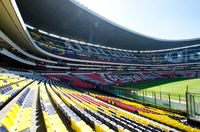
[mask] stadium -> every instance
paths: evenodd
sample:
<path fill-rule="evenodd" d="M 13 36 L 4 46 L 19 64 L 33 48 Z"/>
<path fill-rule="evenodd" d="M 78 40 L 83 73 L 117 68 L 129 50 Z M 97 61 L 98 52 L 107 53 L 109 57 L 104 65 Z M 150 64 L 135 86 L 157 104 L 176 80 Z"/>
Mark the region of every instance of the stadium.
<path fill-rule="evenodd" d="M 0 3 L 0 132 L 67 132 L 165 132 L 175 132 L 179 131 L 190 132 L 200 132 L 200 39 L 170 40 L 166 40 L 158 39 L 141 34 L 119 25 L 96 13 L 75 0 L 1 0 Z"/>

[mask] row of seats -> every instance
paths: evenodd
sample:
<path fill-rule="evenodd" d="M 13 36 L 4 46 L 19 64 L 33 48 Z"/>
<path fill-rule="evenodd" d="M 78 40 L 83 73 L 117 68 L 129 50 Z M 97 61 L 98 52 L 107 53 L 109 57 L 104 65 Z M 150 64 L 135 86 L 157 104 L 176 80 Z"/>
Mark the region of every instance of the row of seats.
<path fill-rule="evenodd" d="M 44 125 L 45 130 L 41 129 L 41 131 L 56 132 L 68 131 L 85 132 L 91 132 L 95 131 L 100 132 L 130 132 L 132 131 L 137 132 L 141 132 L 145 131 L 150 132 L 174 131 L 175 129 L 183 131 L 189 131 L 196 132 L 200 130 L 186 125 L 175 119 L 183 119 L 184 117 L 176 114 L 155 108 L 151 107 L 146 107 L 141 104 L 114 97 L 111 97 L 95 93 L 83 93 L 71 88 L 69 88 L 64 85 L 49 79 L 48 80 L 43 78 L 42 81 L 35 81 L 31 83 L 32 79 L 28 79 L 30 84 L 25 87 L 14 99 L 7 104 L 9 108 L 5 115 L 0 121 L 0 131 L 4 132 L 11 131 L 34 131 L 33 126 L 36 125 L 32 120 L 40 120 L 40 125 Z M 139 112 L 137 113 L 129 112 L 121 105 L 116 104 L 123 104 L 123 106 L 128 106 L 133 108 Z M 36 105 L 40 105 L 38 107 L 41 112 L 41 116 L 35 116 L 34 111 L 36 111 Z M 33 101 L 39 99 L 38 103 Z M 20 88 L 20 85 L 14 86 Z M 0 117 L 1 119 L 2 113 Z M 170 117 L 177 117 L 173 118 Z"/>
<path fill-rule="evenodd" d="M 75 87 L 80 87 L 89 89 L 94 87 L 93 86 L 93 85 L 82 80 L 74 76 L 70 75 L 61 76 L 59 75 L 46 75 L 45 77 L 53 79 L 57 79 L 58 80 L 59 79 L 61 81 L 65 81 L 66 83 L 66 81 Z"/>
<path fill-rule="evenodd" d="M 107 74 L 101 73 L 103 74 L 95 73 L 86 74 L 84 73 L 73 73 L 75 74 L 62 75 L 64 76 L 56 75 L 45 75 L 45 77 L 52 79 L 63 81 L 67 81 L 74 87 L 85 88 L 89 89 L 97 87 L 95 88 L 97 88 L 100 86 L 107 87 L 115 85 L 123 85 L 127 83 L 128 82 L 135 82 L 148 80 L 164 78 L 164 77 L 158 75 L 153 73 L 136 73 L 127 75 L 123 75 Z M 143 75 L 145 74 L 145 76 Z"/>
<path fill-rule="evenodd" d="M 157 79 L 161 79 L 166 77 L 160 75 L 157 73 L 146 72 L 142 72 L 140 73 L 132 73 L 125 75 L 121 74 L 105 73 L 74 73 L 63 75 L 45 75 L 46 78 L 63 81 L 67 81 L 69 83 L 74 87 L 85 88 L 89 89 L 93 88 L 106 87 L 118 85 L 124 85 L 129 82 L 137 82 L 150 80 Z"/>
<path fill-rule="evenodd" d="M 55 90 L 55 88 L 53 89 L 59 93 L 57 94 L 61 94 L 64 95 L 60 98 L 63 98 L 64 96 L 68 98 L 64 101 L 66 101 L 66 104 L 70 105 L 72 101 L 74 103 L 80 108 L 91 114 L 92 117 L 92 113 L 96 113 L 96 116 L 93 116 L 94 117 L 103 123 L 110 128 L 116 131 L 145 131 L 152 131 L 152 129 L 155 131 L 167 131 L 169 130 L 165 127 L 162 127 L 154 123 L 150 122 L 135 115 L 122 110 L 117 109 L 112 106 L 110 106 L 105 103 L 103 103 L 88 96 L 74 90 L 73 90 L 62 88 L 57 87 Z M 131 120 L 129 125 L 126 124 L 128 123 L 125 123 L 128 122 L 125 118 L 126 122 L 122 122 L 120 119 L 124 117 Z M 138 123 L 134 126 L 132 126 L 130 125 L 134 123 Z M 121 123 L 119 124 L 116 123 L 117 120 Z"/>
<path fill-rule="evenodd" d="M 146 117 L 152 120 L 154 120 L 158 122 L 162 123 L 180 130 L 187 131 L 198 131 L 198 130 L 189 126 L 188 126 L 181 121 L 184 119 L 186 120 L 186 117 L 170 112 L 162 110 L 157 109 L 152 107 L 145 107 L 144 105 L 137 103 L 129 101 L 122 99 L 106 96 L 96 94 L 92 93 L 88 93 L 92 96 L 96 98 L 111 104 L 119 107 L 128 111 L 135 112 L 136 110 L 138 114 L 144 117 Z"/>
<path fill-rule="evenodd" d="M 11 98 L 15 96 L 18 92 L 24 88 L 24 86 L 25 86 L 31 82 L 32 81 L 28 79 L 24 79 L 26 80 L 23 80 L 19 82 L 9 85 L 8 85 L 4 87 L 0 88 L 0 107 L 5 103 Z"/>
<path fill-rule="evenodd" d="M 67 131 L 66 127 L 65 127 L 53 106 L 48 95 L 44 84 L 42 82 L 40 85 L 40 102 L 42 110 L 42 114 L 45 122 L 45 125 L 47 132 L 53 132 L 55 131 L 60 132 L 58 131 L 62 132 Z"/>
<path fill-rule="evenodd" d="M 23 93 L 19 96 L 18 100 L 14 103 L 8 112 L 7 112 L 5 117 L 1 120 L 0 125 L 0 131 L 6 132 L 9 131 L 13 131 L 11 132 L 17 131 L 15 132 L 24 131 L 30 131 L 31 124 L 32 118 L 33 109 L 32 104 L 33 106 L 33 102 L 32 98 L 35 93 L 35 91 L 37 87 L 37 83 L 33 82 L 35 83 L 33 83 L 23 90 Z"/>
<path fill-rule="evenodd" d="M 33 117 L 33 111 L 35 111 L 35 109 L 33 106 L 34 95 L 38 95 L 35 91 L 36 88 L 37 90 L 39 85 L 39 95 L 40 102 L 39 104 L 41 105 L 42 115 L 44 122 L 42 122 L 45 126 L 45 130 L 42 129 L 42 131 L 51 131 L 49 132 L 60 131 L 58 132 L 63 131 L 63 132 L 68 131 L 68 130 L 65 123 L 61 120 L 60 115 L 58 114 L 56 109 L 59 109 L 62 113 L 65 118 L 64 119 L 71 128 L 73 130 L 79 132 L 91 132 L 94 130 L 84 121 L 70 108 L 61 100 L 50 87 L 49 85 L 42 82 L 38 85 L 36 80 L 35 82 L 30 85 L 29 85 L 19 94 L 19 98 L 17 95 L 15 98 L 18 98 L 11 107 L 5 114 L 5 117 L 1 120 L 0 121 L 0 131 L 2 132 L 15 131 L 32 131 L 36 129 L 31 129 L 31 127 L 35 125 L 31 121 L 37 117 Z M 12 104 L 12 101 L 8 102 Z M 55 108 L 55 104 L 58 108 Z M 2 115 L 3 114 L 1 114 L 0 119 Z M 38 119 L 41 120 L 43 119 Z"/>
<path fill-rule="evenodd" d="M 10 85 L 17 82 L 21 81 L 25 79 L 24 77 L 20 77 L 16 75 L 10 74 L 1 74 L 0 77 L 0 89 L 8 85 Z"/>
<path fill-rule="evenodd" d="M 62 115 L 64 115 L 67 122 L 71 128 L 71 129 L 75 131 L 86 132 L 91 132 L 94 130 L 91 127 L 86 124 L 86 122 L 81 119 L 77 114 L 77 113 L 74 112 L 74 110 L 72 110 L 72 107 L 75 107 L 75 105 L 67 100 L 66 97 L 62 96 L 62 94 L 59 94 L 59 97 L 56 93 L 59 91 L 55 92 L 50 88 L 51 87 L 47 85 L 48 92 L 49 92 L 54 102 L 60 111 L 61 111 Z M 66 103 L 67 101 L 67 105 Z"/>
<path fill-rule="evenodd" d="M 137 57 L 132 54 L 134 53 L 130 53 L 121 51 L 107 50 L 102 48 L 98 48 L 98 49 L 94 47 L 84 45 L 74 44 L 66 42 L 62 42 L 62 40 L 51 39 L 51 38 L 34 31 L 30 31 L 30 33 L 36 44 L 42 48 L 50 52 L 52 52 L 55 54 L 69 57 L 82 59 L 87 60 L 94 60 L 99 61 L 97 60 L 106 61 L 125 62 L 129 61 L 130 63 L 131 61 L 138 62 L 142 60 L 137 59 Z M 71 52 L 73 52 L 73 55 L 71 55 Z M 30 28 L 29 30 L 31 30 Z"/>
<path fill-rule="evenodd" d="M 182 51 L 178 50 L 170 51 L 166 52 L 144 53 L 137 52 L 133 53 L 122 51 L 117 51 L 115 50 L 92 46 L 80 44 L 79 43 L 66 41 L 61 39 L 52 37 L 48 35 L 44 34 L 41 33 L 36 30 L 32 30 L 28 28 L 32 37 L 35 41 L 36 44 L 45 50 L 46 50 L 57 55 L 84 60 L 90 60 L 111 62 L 130 63 L 154 64 L 173 64 L 178 63 L 193 62 L 197 62 L 200 60 L 199 56 L 200 48 L 198 47 L 188 48 L 187 50 L 183 49 Z"/>
<path fill-rule="evenodd" d="M 72 74 L 74 75 L 78 78 L 82 80 L 84 80 L 95 84 L 107 87 L 110 86 L 115 85 L 115 83 L 111 81 L 109 81 L 104 78 L 102 78 L 102 76 L 98 73 L 83 73 L 81 74 Z"/>
<path fill-rule="evenodd" d="M 82 119 L 85 120 L 84 122 L 90 125 L 95 131 L 100 132 L 105 132 L 105 131 L 109 132 L 113 132 L 113 130 L 111 129 L 106 125 L 102 122 L 91 115 L 87 112 L 86 111 L 82 105 L 75 100 L 74 99 L 70 100 L 68 96 L 66 96 L 66 94 L 62 92 L 62 89 L 57 88 L 53 88 L 57 93 L 61 95 L 61 97 L 66 104 Z"/>
<path fill-rule="evenodd" d="M 102 78 L 99 74 L 87 73 L 89 74 L 84 74 L 84 75 L 96 80 L 98 80 L 98 81 L 103 83 L 108 84 L 109 82 L 103 79 Z"/>

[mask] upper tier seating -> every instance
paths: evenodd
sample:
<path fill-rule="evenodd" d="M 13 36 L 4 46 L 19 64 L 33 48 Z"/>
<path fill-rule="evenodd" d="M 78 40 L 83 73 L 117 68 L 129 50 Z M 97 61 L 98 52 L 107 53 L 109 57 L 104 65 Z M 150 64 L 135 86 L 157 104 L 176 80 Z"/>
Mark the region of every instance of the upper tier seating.
<path fill-rule="evenodd" d="M 41 33 L 36 30 L 33 30 L 28 28 L 29 31 L 36 44 L 41 48 L 49 52 L 57 55 L 66 57 L 71 58 L 83 60 L 97 61 L 104 62 L 126 63 L 131 64 L 129 63 L 138 64 L 173 64 L 182 63 L 195 62 L 199 62 L 200 60 L 200 46 L 186 49 L 178 50 L 167 51 L 151 53 L 133 52 L 118 51 L 116 50 L 102 48 L 98 46 L 99 47 L 89 45 L 81 44 L 74 42 L 67 41 L 59 38 L 55 38 L 51 36 L 44 34 Z"/>

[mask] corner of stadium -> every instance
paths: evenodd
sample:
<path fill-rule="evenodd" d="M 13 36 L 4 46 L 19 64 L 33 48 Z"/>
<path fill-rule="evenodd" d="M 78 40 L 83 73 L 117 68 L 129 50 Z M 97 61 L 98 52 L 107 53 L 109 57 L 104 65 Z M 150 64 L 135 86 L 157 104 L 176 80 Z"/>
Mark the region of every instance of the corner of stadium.
<path fill-rule="evenodd" d="M 200 132 L 200 43 L 200 39 L 172 41 L 157 39 L 134 32 L 119 25 L 95 13 L 74 0 L 1 0 L 0 3 L 0 132 L 68 132 L 167 132 L 176 132 L 180 131 L 191 132 Z"/>

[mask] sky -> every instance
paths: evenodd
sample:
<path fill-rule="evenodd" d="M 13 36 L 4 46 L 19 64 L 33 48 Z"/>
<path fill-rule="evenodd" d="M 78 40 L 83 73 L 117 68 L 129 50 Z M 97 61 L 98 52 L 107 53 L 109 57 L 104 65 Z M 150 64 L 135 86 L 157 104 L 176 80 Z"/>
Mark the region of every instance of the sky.
<path fill-rule="evenodd" d="M 76 0 L 91 10 L 104 17 L 114 22 L 115 23 L 127 28 L 135 32 L 149 36 L 155 38 L 169 40 L 192 39 L 196 38 L 200 38 L 200 0 Z"/>

